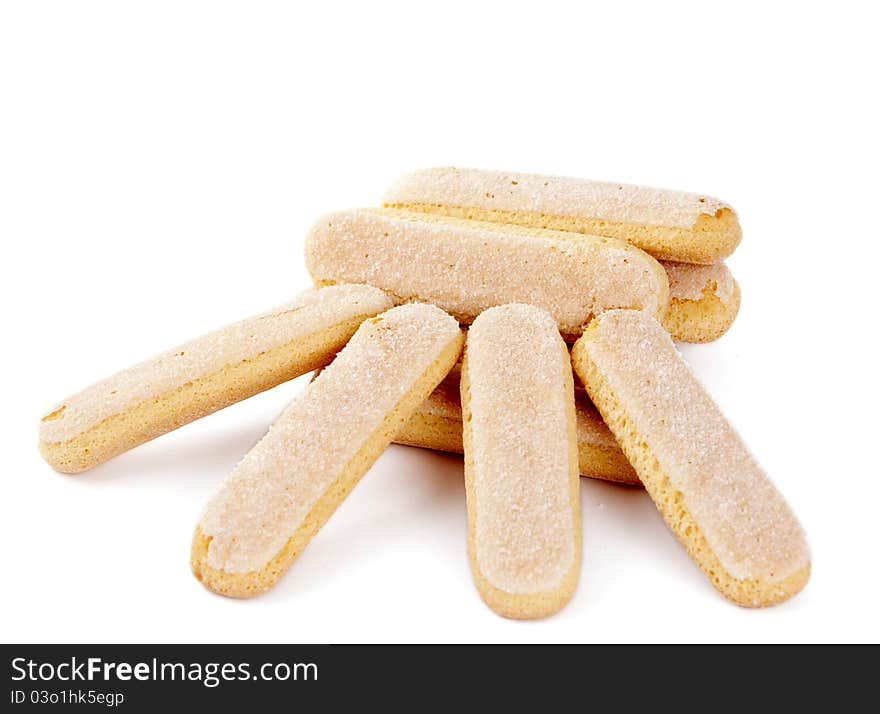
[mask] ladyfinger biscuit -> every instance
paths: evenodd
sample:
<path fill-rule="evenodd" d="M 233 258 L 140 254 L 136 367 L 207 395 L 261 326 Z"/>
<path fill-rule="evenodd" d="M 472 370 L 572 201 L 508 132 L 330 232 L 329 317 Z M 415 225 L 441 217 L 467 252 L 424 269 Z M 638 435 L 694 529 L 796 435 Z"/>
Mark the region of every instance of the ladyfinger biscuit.
<path fill-rule="evenodd" d="M 590 181 L 581 179 L 469 169 L 433 168 L 415 172 L 398 180 L 384 197 L 385 206 L 471 219 L 515 224 L 624 239 L 662 260 L 707 264 L 718 262 L 732 253 L 741 240 L 741 231 L 736 214 L 728 204 L 704 195 L 607 182 Z"/>
<path fill-rule="evenodd" d="M 668 304 L 668 281 L 665 271 L 652 257 L 625 242 L 606 238 L 472 221 L 387 209 L 356 209 L 335 213 L 320 219 L 307 236 L 305 250 L 307 267 L 316 283 L 364 282 L 386 290 L 402 301 L 415 300 L 434 303 L 468 325 L 487 307 L 518 301 L 543 308 L 555 318 L 563 335 L 576 338 L 590 318 L 608 308 L 621 307 L 644 309 L 661 316 Z"/>
<path fill-rule="evenodd" d="M 424 303 L 399 306 L 363 323 L 334 361 L 290 404 L 259 443 L 242 460 L 203 511 L 195 533 L 191 553 L 192 572 L 208 589 L 232 597 L 250 597 L 266 590 L 279 579 L 389 443 L 413 410 L 424 400 L 450 370 L 460 355 L 464 339 L 456 320 L 438 308 Z"/>
<path fill-rule="evenodd" d="M 395 438 L 395 443 L 459 454 L 463 454 L 462 417 L 460 395 L 460 372 L 453 370 L 409 419 Z M 579 467 L 582 476 L 637 486 L 641 483 L 610 431 L 586 395 L 582 387 L 575 385 L 576 431 Z"/>
<path fill-rule="evenodd" d="M 309 289 L 289 303 L 194 340 L 145 361 L 89 387 L 57 405 L 41 419 L 39 444 L 42 455 L 56 470 L 67 473 L 79 473 L 180 426 L 328 363 L 350 338 L 363 320 L 390 308 L 391 298 L 376 288 L 362 285 L 341 285 L 323 289 Z"/>
<path fill-rule="evenodd" d="M 693 343 L 709 342 L 719 338 L 729 329 L 736 317 L 740 306 L 740 288 L 725 264 L 701 265 L 665 262 L 663 266 L 668 274 L 670 289 L 670 302 L 662 323 L 674 340 Z"/>
<path fill-rule="evenodd" d="M 474 580 L 484 601 L 499 614 L 518 619 L 542 617 L 558 611 L 569 601 L 576 587 L 581 561 L 581 533 L 578 464 L 572 371 L 568 351 L 550 314 L 534 306 L 514 304 L 489 309 L 478 316 L 469 330 L 461 380 L 466 487 L 468 514 L 468 549 Z"/>
<path fill-rule="evenodd" d="M 670 528 L 720 592 L 735 603 L 752 607 L 771 605 L 785 600 L 803 589 L 811 571 L 805 533 L 790 508 L 676 350 L 668 334 L 652 316 L 636 311 L 609 311 L 593 322 L 573 348 L 572 361 L 578 374 Z"/>

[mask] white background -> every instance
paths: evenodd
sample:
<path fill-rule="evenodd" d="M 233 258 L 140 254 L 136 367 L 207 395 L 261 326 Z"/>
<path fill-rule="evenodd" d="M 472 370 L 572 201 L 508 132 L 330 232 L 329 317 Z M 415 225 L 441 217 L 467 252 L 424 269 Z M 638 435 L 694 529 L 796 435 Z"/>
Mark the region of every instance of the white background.
<path fill-rule="evenodd" d="M 844 1 L 819 9 L 811 3 L 644 3 L 456 3 L 6 2 L 0 11 L 0 242 L 2 246 L 3 349 L 0 633 L 4 641 L 221 641 L 241 642 L 431 641 L 858 641 L 879 639 L 877 407 L 878 142 L 876 18 Z M 51 404 L 93 381 L 178 342 L 282 302 L 309 284 L 302 260 L 302 237 L 318 215 L 329 210 L 377 203 L 391 181 L 405 171 L 432 165 L 456 165 L 580 176 L 706 192 L 731 202 L 739 212 L 745 239 L 730 264 L 743 289 L 742 311 L 731 332 L 716 344 L 683 347 L 684 354 L 792 504 L 806 527 L 813 551 L 813 578 L 803 593 L 785 605 L 759 611 L 740 609 L 718 596 L 665 527 L 645 493 L 582 479 L 584 562 L 577 595 L 560 614 L 539 622 L 511 622 L 494 615 L 475 594 L 465 551 L 465 505 L 460 458 L 390 447 L 273 591 L 247 602 L 208 593 L 188 572 L 189 539 L 201 507 L 303 382 L 290 383 L 174 432 L 78 477 L 55 474 L 35 449 L 38 419 Z"/>

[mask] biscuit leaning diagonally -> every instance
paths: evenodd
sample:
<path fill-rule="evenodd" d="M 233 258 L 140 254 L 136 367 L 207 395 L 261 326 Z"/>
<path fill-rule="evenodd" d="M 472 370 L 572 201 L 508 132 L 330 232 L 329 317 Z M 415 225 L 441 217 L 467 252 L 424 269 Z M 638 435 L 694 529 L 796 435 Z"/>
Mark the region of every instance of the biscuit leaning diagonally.
<path fill-rule="evenodd" d="M 383 197 L 385 206 L 483 221 L 490 221 L 612 237 L 626 240 L 662 260 L 706 264 L 718 262 L 731 254 L 741 240 L 741 231 L 736 214 L 730 206 L 717 199 L 700 194 L 615 183 L 572 178 L 446 167 L 421 170 L 400 178 Z"/>
<path fill-rule="evenodd" d="M 431 304 L 410 304 L 397 307 L 364 322 L 339 355 L 284 411 L 260 442 L 243 458 L 202 513 L 193 540 L 191 555 L 192 572 L 211 590 L 228 596 L 248 597 L 269 589 L 284 573 L 392 439 L 409 416 L 447 374 L 460 355 L 464 338 L 456 320 Z"/>
<path fill-rule="evenodd" d="M 714 586 L 729 599 L 743 606 L 764 606 L 780 602 L 799 592 L 808 580 L 811 565 L 805 535 L 793 512 L 689 368 L 660 324 L 651 316 L 639 311 L 618 310 L 607 312 L 592 322 L 571 352 L 574 368 L 666 521 Z"/>
<path fill-rule="evenodd" d="M 354 209 L 326 215 L 313 226 L 305 242 L 306 265 L 315 283 L 363 282 L 388 291 L 400 301 L 415 300 L 431 302 L 469 324 L 486 308 L 516 302 L 535 305 L 551 313 L 564 337 L 576 338 L 593 315 L 618 307 L 645 309 L 661 317 L 668 305 L 668 279 L 661 265 L 649 255 L 621 240 L 491 223 L 485 223 L 389 209 Z"/>
<path fill-rule="evenodd" d="M 40 422 L 39 448 L 43 456 L 56 470 L 67 473 L 79 473 L 180 426 L 328 363 L 365 319 L 388 309 L 393 303 L 381 290 L 365 285 L 340 285 L 324 289 L 309 289 L 290 302 L 275 309 L 217 330 L 149 359 L 89 387 L 53 407 Z"/>
<path fill-rule="evenodd" d="M 693 343 L 708 342 L 719 338 L 729 329 L 736 317 L 740 306 L 740 288 L 730 271 L 724 263 L 709 265 L 663 262 L 669 280 L 670 290 L 670 304 L 661 322 L 674 340 Z"/>
<path fill-rule="evenodd" d="M 567 349 L 550 314 L 530 305 L 514 304 L 492 308 L 482 313 L 469 329 L 461 380 L 465 474 L 468 514 L 468 549 L 474 580 L 484 601 L 498 613 L 511 618 L 535 618 L 555 613 L 569 601 L 577 585 L 581 556 L 581 535 L 578 464 L 572 370 Z"/>
<path fill-rule="evenodd" d="M 460 394 L 460 373 L 454 370 L 413 414 L 395 438 L 395 443 L 459 454 L 463 454 L 462 417 Z M 582 387 L 575 384 L 576 432 L 579 467 L 582 476 L 641 487 L 641 482 L 599 414 L 587 397 Z"/>

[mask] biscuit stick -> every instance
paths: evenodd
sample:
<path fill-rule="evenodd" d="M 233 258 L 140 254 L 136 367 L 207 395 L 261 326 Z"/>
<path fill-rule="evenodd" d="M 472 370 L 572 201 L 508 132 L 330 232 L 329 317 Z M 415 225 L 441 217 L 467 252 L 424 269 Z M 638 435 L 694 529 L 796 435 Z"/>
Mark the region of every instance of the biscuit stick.
<path fill-rule="evenodd" d="M 434 168 L 415 172 L 399 179 L 385 195 L 385 206 L 483 221 L 489 221 L 612 237 L 626 240 L 661 260 L 706 264 L 718 262 L 731 254 L 741 240 L 741 231 L 736 214 L 729 205 L 705 195 L 616 183 L 570 178 L 472 169 Z"/>
<path fill-rule="evenodd" d="M 401 301 L 416 300 L 432 302 L 468 325 L 488 307 L 515 302 L 535 305 L 551 313 L 563 335 L 575 340 L 591 317 L 607 309 L 618 307 L 645 309 L 661 317 L 668 304 L 668 279 L 660 263 L 626 242 L 614 239 L 456 219 L 388 209 L 355 209 L 328 215 L 318 221 L 307 236 L 305 250 L 307 267 L 315 283 L 362 282 L 384 289 Z"/>
<path fill-rule="evenodd" d="M 573 348 L 571 362 L 665 520 L 712 583 L 723 595 L 741 606 L 768 606 L 788 599 L 803 588 L 811 571 L 806 537 L 793 512 L 688 367 L 659 323 L 651 315 L 631 310 L 615 310 L 596 318 Z"/>
<path fill-rule="evenodd" d="M 665 262 L 663 266 L 669 279 L 670 289 L 670 304 L 661 322 L 674 340 L 693 343 L 709 342 L 719 338 L 729 329 L 736 317 L 740 306 L 740 288 L 725 264 L 701 265 Z"/>
<path fill-rule="evenodd" d="M 364 322 L 335 360 L 290 404 L 259 443 L 241 461 L 203 511 L 195 533 L 191 553 L 192 571 L 206 587 L 225 596 L 250 597 L 268 589 L 279 579 L 390 442 L 414 409 L 425 399 L 454 365 L 460 354 L 464 337 L 456 321 L 437 307 L 425 304 L 411 304 L 397 307 Z"/>
<path fill-rule="evenodd" d="M 578 469 L 572 372 L 568 352 L 549 313 L 528 305 L 514 304 L 489 309 L 480 315 L 469 330 L 461 382 L 466 487 L 468 512 L 468 548 L 474 580 L 483 599 L 495 612 L 511 618 L 535 618 L 555 613 L 569 601 L 577 585 L 581 555 L 581 531 Z"/>

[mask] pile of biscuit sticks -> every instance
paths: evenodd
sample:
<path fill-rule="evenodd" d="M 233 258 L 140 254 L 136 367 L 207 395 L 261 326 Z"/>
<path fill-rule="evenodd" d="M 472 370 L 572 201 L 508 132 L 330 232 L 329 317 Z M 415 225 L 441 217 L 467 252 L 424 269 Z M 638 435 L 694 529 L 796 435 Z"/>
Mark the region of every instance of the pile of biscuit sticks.
<path fill-rule="evenodd" d="M 176 347 L 87 388 L 55 406 L 41 421 L 40 450 L 58 472 L 79 473 L 193 420 L 313 370 L 320 370 L 228 477 L 200 516 L 191 548 L 192 572 L 212 591 L 234 597 L 252 597 L 275 584 L 386 447 L 393 441 L 464 454 L 468 517 L 468 550 L 476 587 L 490 608 L 507 617 L 535 619 L 563 608 L 576 588 L 582 560 L 578 475 L 644 486 L 673 532 L 722 595 L 743 606 L 763 606 L 783 601 L 803 589 L 810 571 L 808 546 L 796 517 L 678 353 L 672 341 L 703 342 L 719 338 L 735 320 L 740 290 L 723 261 L 741 241 L 736 212 L 718 200 L 696 194 L 566 178 L 451 168 L 419 171 L 401 179 L 387 193 L 384 207 L 342 211 L 320 218 L 306 239 L 306 264 L 316 285 L 286 304 Z"/>

